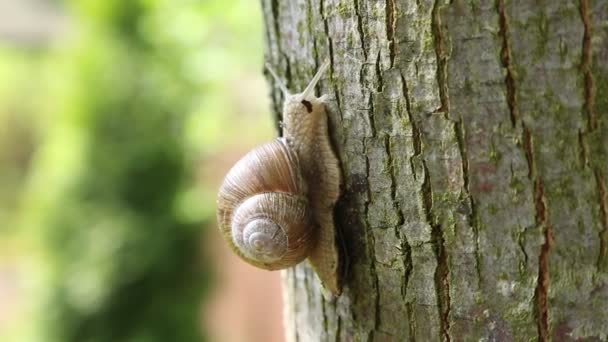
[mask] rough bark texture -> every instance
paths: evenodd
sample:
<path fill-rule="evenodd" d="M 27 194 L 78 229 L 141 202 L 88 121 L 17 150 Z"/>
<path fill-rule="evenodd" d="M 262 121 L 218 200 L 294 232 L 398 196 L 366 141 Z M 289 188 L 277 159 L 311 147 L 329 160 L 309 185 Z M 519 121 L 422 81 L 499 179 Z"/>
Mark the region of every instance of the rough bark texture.
<path fill-rule="evenodd" d="M 494 340 L 499 341 L 608 339 L 608 2 L 604 0 L 557 1 L 499 0 L 490 1 L 360 0 L 262 0 L 268 48 L 267 60 L 278 68 L 292 90 L 301 90 L 325 57 L 331 60 L 331 73 L 320 83 L 320 91 L 330 95 L 329 116 L 331 134 L 341 162 L 344 179 L 343 195 L 336 212 L 336 220 L 343 233 L 350 264 L 343 294 L 336 299 L 325 297 L 310 267 L 304 263 L 284 273 L 286 332 L 289 341 L 433 341 Z M 277 116 L 282 100 L 278 89 L 273 95 Z"/>

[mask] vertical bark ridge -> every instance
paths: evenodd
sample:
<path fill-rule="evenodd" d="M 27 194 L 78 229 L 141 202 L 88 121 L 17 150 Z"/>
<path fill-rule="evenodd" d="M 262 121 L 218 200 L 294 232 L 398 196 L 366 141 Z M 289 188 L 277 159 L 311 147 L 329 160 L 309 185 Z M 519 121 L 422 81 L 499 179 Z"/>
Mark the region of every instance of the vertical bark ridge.
<path fill-rule="evenodd" d="M 505 82 L 507 95 L 507 102 L 509 109 L 512 126 L 515 126 L 519 118 L 515 85 L 514 71 L 511 62 L 511 51 L 509 30 L 506 11 L 504 3 L 505 0 L 496 0 L 497 8 L 499 19 L 499 35 L 502 39 L 501 60 L 503 66 L 506 70 Z"/>
<path fill-rule="evenodd" d="M 600 249 L 598 257 L 597 266 L 598 270 L 605 271 L 606 265 L 608 265 L 608 252 L 607 248 L 608 240 L 608 208 L 607 199 L 606 184 L 603 176 L 601 170 L 595 170 L 595 175 L 597 187 L 598 195 L 598 199 L 600 210 L 600 219 L 602 227 L 599 233 Z"/>
<path fill-rule="evenodd" d="M 401 286 L 401 293 L 402 299 L 405 303 L 412 267 L 411 247 L 407 241 L 406 237 L 400 234 L 400 230 L 405 222 L 404 214 L 397 196 L 397 189 L 398 181 L 395 172 L 395 161 L 392 156 L 394 148 L 391 143 L 391 137 L 387 135 L 385 137 L 385 147 L 388 159 L 389 170 L 391 178 L 391 198 L 396 207 L 399 221 L 394 229 L 396 237 L 401 243 L 400 248 L 400 252 L 402 256 L 403 270 L 404 270 L 403 279 Z M 412 337 L 412 332 L 410 331 L 408 336 Z M 408 317 L 411 321 L 412 317 L 408 315 Z"/>
<path fill-rule="evenodd" d="M 317 38 L 312 31 L 313 29 L 313 6 L 310 0 L 306 0 L 305 7 L 306 5 L 306 19 L 305 17 L 306 25 L 306 30 L 308 35 L 312 41 L 313 49 L 313 56 L 316 62 L 315 69 L 318 70 L 319 64 L 318 62 L 319 58 L 319 53 L 317 45 Z"/>
<path fill-rule="evenodd" d="M 584 85 L 584 97 L 583 112 L 587 117 L 587 130 L 579 130 L 579 143 L 581 151 L 582 166 L 585 167 L 589 165 L 589 154 L 587 146 L 587 135 L 597 129 L 598 125 L 597 117 L 594 107 L 594 84 L 591 68 L 592 46 L 591 42 L 592 26 L 589 14 L 589 0 L 579 0 L 579 10 L 584 29 L 581 47 L 581 60 L 580 67 L 582 74 Z M 596 167 L 593 167 L 598 187 L 598 194 L 600 201 L 600 220 L 602 220 L 602 227 L 606 226 L 603 219 L 604 213 L 604 209 L 601 203 L 603 197 L 602 192 L 602 186 L 600 172 Z M 606 249 L 604 235 L 605 228 L 599 231 L 600 245 L 597 265 L 600 270 L 600 262 L 606 255 Z"/>
<path fill-rule="evenodd" d="M 422 215 L 421 219 L 428 225 L 430 239 L 422 244 L 430 243 L 434 247 L 439 245 L 436 238 L 432 234 L 437 231 L 434 227 L 431 209 L 432 203 L 432 193 L 430 175 L 423 156 L 423 139 L 421 128 L 423 119 L 420 117 L 419 108 L 415 108 L 410 93 L 409 87 L 404 72 L 400 69 L 399 76 L 401 83 L 401 96 L 404 101 L 409 125 L 411 129 L 411 145 L 413 150 L 407 159 L 413 179 L 419 186 L 421 193 Z M 427 257 L 434 256 L 438 262 L 432 265 L 436 273 L 439 261 L 437 257 L 438 253 L 437 248 L 427 249 L 413 243 L 408 251 L 408 257 L 409 261 L 405 271 L 406 275 L 405 283 L 406 289 L 417 291 L 412 294 L 406 292 L 406 299 L 405 309 L 409 319 L 408 330 L 408 337 L 411 341 L 415 341 L 418 335 L 422 340 L 429 329 L 429 320 L 433 320 L 433 336 L 444 336 L 441 328 L 443 317 L 443 311 L 440 306 L 440 299 L 436 297 L 432 305 L 437 305 L 437 317 L 434 312 L 420 311 L 419 306 L 420 298 L 413 297 L 416 293 L 420 293 L 416 286 L 420 286 L 421 276 L 414 266 L 415 262 L 424 265 Z M 442 291 L 443 282 L 433 275 L 424 286 L 435 286 L 435 297 Z M 406 230 L 403 242 L 413 239 L 418 242 L 420 238 L 414 233 L 410 233 L 409 238 Z M 414 88 L 422 86 L 414 81 Z M 408 284 L 414 283 L 413 288 Z M 433 58 L 429 52 L 429 59 Z M 429 109 L 433 105 L 429 104 Z M 434 57 L 435 53 L 431 51 Z"/>
<path fill-rule="evenodd" d="M 477 3 L 455 1 L 441 11 L 446 39 L 449 43 L 448 84 L 450 103 L 450 118 L 455 119 L 456 140 L 462 157 L 463 181 L 460 213 L 463 221 L 456 232 L 458 239 L 454 258 L 462 252 L 459 263 L 452 262 L 452 299 L 453 303 L 452 336 L 466 336 L 472 340 L 524 340 L 536 332 L 533 297 L 537 270 L 533 263 L 528 264 L 526 257 L 526 235 L 531 234 L 534 219 L 531 186 L 526 176 L 527 168 L 525 157 L 517 142 L 521 132 L 514 123 L 518 108 L 513 102 L 515 89 L 507 90 L 507 67 L 513 70 L 511 77 L 515 78 L 514 67 L 503 64 L 505 55 L 510 57 L 509 40 L 505 40 L 506 14 L 502 19 L 497 1 Z M 460 267 L 462 262 L 468 267 Z"/>
<path fill-rule="evenodd" d="M 598 128 L 597 115 L 594 110 L 593 101 L 594 101 L 593 78 L 590 67 L 592 53 L 591 36 L 592 32 L 591 21 L 589 17 L 589 0 L 580 0 L 579 6 L 581 18 L 583 23 L 584 29 L 582 45 L 581 62 L 581 70 L 583 74 L 584 82 L 584 110 L 588 118 L 588 128 L 590 132 Z"/>
<path fill-rule="evenodd" d="M 446 113 L 446 114 L 450 112 L 447 85 L 447 56 L 444 50 L 444 38 L 442 32 L 441 24 L 440 7 L 439 2 L 443 0 L 435 0 L 432 12 L 432 28 L 435 50 L 437 57 L 437 79 L 441 103 L 441 107 L 436 111 Z"/>
<path fill-rule="evenodd" d="M 540 341 L 547 341 L 549 338 L 549 322 L 547 302 L 547 295 L 549 287 L 549 255 L 553 239 L 553 234 L 551 225 L 547 222 L 546 213 L 545 196 L 542 182 L 538 174 L 533 148 L 533 142 L 531 134 L 528 128 L 524 124 L 523 131 L 523 142 L 529 166 L 529 177 L 534 181 L 534 191 L 537 226 L 543 230 L 544 242 L 541 246 L 538 261 L 539 269 L 538 273 L 537 287 L 535 293 L 537 302 L 538 318 L 538 332 Z"/>
<path fill-rule="evenodd" d="M 580 67 L 583 75 L 584 85 L 584 98 L 583 111 L 587 117 L 588 123 L 586 132 L 579 131 L 580 141 L 585 162 L 584 166 L 588 166 L 589 155 L 587 147 L 587 135 L 590 134 L 598 128 L 598 121 L 597 114 L 594 107 L 594 84 L 593 75 L 591 69 L 591 59 L 593 54 L 591 41 L 592 35 L 592 25 L 589 10 L 589 0 L 580 0 L 579 5 L 580 14 L 584 29 L 582 42 L 581 61 Z M 598 270 L 602 270 L 602 265 L 605 259 L 608 255 L 607 251 L 608 233 L 608 223 L 605 194 L 606 194 L 604 179 L 601 170 L 594 163 L 593 170 L 597 187 L 601 228 L 598 234 L 599 238 L 599 251 L 597 265 Z"/>
<path fill-rule="evenodd" d="M 449 288 L 449 278 L 447 260 L 445 245 L 441 225 L 437 223 L 433 217 L 433 192 L 429 170 L 424 160 L 423 162 L 424 176 L 424 181 L 422 185 L 423 193 L 423 202 L 425 210 L 427 216 L 427 220 L 431 227 L 432 242 L 434 246 L 435 252 L 437 259 L 437 266 L 434 275 L 438 309 L 440 317 L 441 330 L 443 337 L 446 341 L 450 341 L 449 328 L 450 327 L 449 320 L 450 305 Z"/>
<path fill-rule="evenodd" d="M 555 339 L 559 330 L 570 330 L 572 338 L 589 338 L 606 327 L 600 322 L 601 318 L 605 321 L 606 293 L 595 289 L 599 286 L 593 273 L 598 271 L 596 266 L 599 244 L 597 239 L 600 228 L 596 183 L 592 168 L 580 167 L 580 156 L 579 131 L 587 132 L 589 124 L 585 109 L 585 77 L 581 69 L 581 63 L 585 59 L 582 47 L 586 35 L 579 2 L 528 2 L 516 0 L 507 2 L 508 13 L 517 20 L 510 21 L 510 29 L 513 45 L 513 63 L 517 71 L 518 103 L 525 129 L 522 139 L 524 143 L 528 134 L 533 166 L 535 222 L 543 236 L 536 257 L 531 258 L 538 260 L 538 275 L 535 298 L 538 309 L 539 335 L 541 339 Z M 584 141 L 582 146 L 588 146 L 590 166 L 596 158 L 593 141 Z M 576 317 L 585 317 L 589 322 L 586 329 L 582 329 Z M 591 138 L 592 134 L 584 134 L 582 138 Z"/>
<path fill-rule="evenodd" d="M 597 119 L 597 128 L 585 141 L 593 152 L 593 168 L 596 180 L 599 200 L 602 227 L 599 233 L 600 237 L 600 252 L 598 256 L 598 267 L 604 275 L 608 274 L 608 204 L 606 180 L 608 173 L 608 130 L 608 66 L 605 61 L 608 54 L 608 28 L 605 24 L 608 19 L 608 2 L 600 0 L 587 0 L 588 5 L 586 15 L 589 28 L 594 28 L 593 39 L 590 39 L 591 45 L 587 51 L 591 55 L 589 59 L 589 70 L 594 77 L 593 101 L 592 111 Z"/>
<path fill-rule="evenodd" d="M 334 78 L 335 70 L 334 45 L 331 32 L 329 26 L 329 20 L 325 11 L 325 4 L 324 0 L 319 0 L 319 13 L 323 21 L 323 28 L 325 36 L 327 41 L 329 56 L 330 65 L 329 70 L 329 76 L 333 84 Z M 339 119 L 341 123 L 344 120 L 342 106 L 340 91 L 337 88 L 330 85 L 328 93 L 333 92 L 336 104 L 337 113 L 339 114 Z M 318 56 L 318 52 L 315 51 L 315 53 L 319 62 L 323 59 L 327 58 L 327 56 L 322 57 Z M 314 31 L 309 33 L 315 38 L 315 43 L 317 35 L 315 35 Z M 339 135 L 344 139 L 346 135 Z M 312 26 L 310 30 L 314 30 Z M 341 143 L 340 146 L 344 146 Z"/>
<path fill-rule="evenodd" d="M 385 46 L 365 36 L 387 37 L 383 17 L 385 13 L 358 0 L 354 6 L 322 0 L 322 20 L 313 18 L 307 24 L 317 28 L 303 31 L 313 37 L 302 36 L 300 28 L 306 28 L 304 4 L 309 1 L 312 15 L 318 17 L 319 0 L 305 0 L 300 3 L 280 4 L 281 42 L 290 50 L 280 56 L 291 62 L 291 72 L 297 85 L 303 82 L 311 52 L 319 60 L 327 52 L 324 42 L 327 36 L 331 37 L 331 82 L 322 82 L 324 88 L 328 84 L 337 95 L 333 106 L 330 100 L 329 108 L 330 122 L 340 113 L 341 125 L 332 133 L 339 137 L 338 151 L 343 162 L 344 177 L 347 183 L 343 200 L 353 207 L 352 218 L 346 218 L 346 227 L 351 230 L 347 237 L 349 247 L 357 250 L 344 293 L 338 300 L 334 313 L 330 306 L 316 305 L 316 297 L 309 298 L 309 308 L 305 308 L 306 299 L 300 294 L 302 291 L 318 292 L 318 282 L 309 281 L 307 288 L 289 287 L 302 305 L 292 309 L 292 315 L 302 326 L 295 338 L 303 340 L 316 333 L 314 340 L 365 340 L 368 336 L 376 340 L 403 333 L 394 324 L 405 315 L 410 322 L 407 332 L 438 336 L 440 315 L 435 313 L 435 295 L 428 299 L 420 295 L 433 287 L 433 251 L 430 247 L 433 241 L 426 240 L 425 217 L 417 217 L 416 201 L 408 201 L 408 219 L 412 224 L 409 228 L 421 225 L 423 231 L 410 232 L 407 228 L 390 230 L 406 220 L 403 210 L 398 208 L 396 218 L 386 215 L 393 215 L 387 198 L 398 204 L 419 189 L 419 183 L 408 178 L 412 175 L 401 167 L 403 156 L 395 151 L 405 151 L 409 160 L 409 126 L 390 126 L 399 122 L 391 117 L 399 114 L 398 105 L 388 107 L 385 102 L 395 100 L 396 104 L 404 99 L 392 98 L 392 83 L 382 66 L 389 65 L 380 51 Z M 359 74 L 354 73 L 351 59 L 344 58 L 344 48 L 354 49 L 353 52 L 360 57 L 381 56 L 371 63 L 363 62 Z M 434 63 L 434 51 L 423 51 L 425 55 L 419 66 L 422 74 Z M 312 326 L 327 324 L 333 328 L 339 326 L 336 334 L 310 330 Z M 416 83 L 414 89 L 419 94 L 421 89 L 431 88 L 434 82 L 430 77 Z M 401 235 L 399 244 L 386 245 L 388 248 L 395 247 L 388 255 L 379 256 L 385 245 Z M 399 287 L 396 292 L 402 300 L 394 300 L 390 291 L 396 283 L 405 289 L 405 299 Z M 412 109 L 411 99 L 405 99 L 406 107 L 410 107 L 412 117 L 420 116 L 420 108 Z M 425 99 L 425 107 L 437 108 L 435 99 Z M 324 321 L 318 316 L 335 314 L 337 318 Z M 394 183 L 394 197 L 383 186 Z M 422 154 L 422 142 L 418 131 L 418 155 Z M 306 268 L 306 265 L 296 266 L 296 272 Z M 409 246 L 408 239 L 413 239 L 415 247 Z M 382 17 L 371 14 L 372 9 Z M 359 52 L 359 42 L 364 51 Z M 393 20 L 397 20 L 397 8 Z M 399 170 L 395 168 L 399 159 Z M 344 26 L 351 28 L 341 31 Z"/>
<path fill-rule="evenodd" d="M 392 68 L 394 64 L 395 54 L 395 38 L 394 33 L 395 35 L 396 19 L 397 14 L 396 11 L 395 0 L 386 0 L 385 9 L 386 17 L 385 22 L 386 20 L 386 25 L 387 39 L 389 43 L 389 48 L 390 68 Z"/>

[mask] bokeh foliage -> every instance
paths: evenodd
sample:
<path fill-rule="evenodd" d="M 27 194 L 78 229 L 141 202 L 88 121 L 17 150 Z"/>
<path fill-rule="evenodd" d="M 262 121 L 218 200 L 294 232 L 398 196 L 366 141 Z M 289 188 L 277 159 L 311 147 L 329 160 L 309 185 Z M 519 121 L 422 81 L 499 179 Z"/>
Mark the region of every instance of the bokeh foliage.
<path fill-rule="evenodd" d="M 201 229 L 211 219 L 202 208 L 197 212 L 187 200 L 192 200 L 193 174 L 191 147 L 186 126 L 194 112 L 205 84 L 191 66 L 195 49 L 200 49 L 201 33 L 195 33 L 209 12 L 202 1 L 159 1 L 86 0 L 66 2 L 65 6 L 73 21 L 71 35 L 46 56 L 22 56 L 43 66 L 37 80 L 45 83 L 44 92 L 35 92 L 35 108 L 43 125 L 39 146 L 29 167 L 29 177 L 19 212 L 11 220 L 37 238 L 49 267 L 44 300 L 38 309 L 38 321 L 30 322 L 33 329 L 41 322 L 39 337 L 46 341 L 195 341 L 201 339 L 201 301 L 209 283 L 209 268 L 202 249 Z M 181 15 L 179 30 L 165 21 Z"/>
<path fill-rule="evenodd" d="M 20 283 L 17 324 L 2 322 L 4 306 L 0 306 L 0 341 L 193 341 L 204 339 L 201 314 L 210 291 L 212 270 L 203 235 L 214 219 L 216 184 L 220 178 L 215 164 L 234 160 L 247 147 L 272 136 L 270 115 L 264 113 L 265 120 L 259 120 L 262 111 L 267 112 L 266 89 L 261 81 L 262 51 L 261 17 L 257 3 L 244 0 L 229 3 L 219 0 L 48 0 L 60 4 L 68 19 L 67 31 L 51 45 L 34 50 L 0 43 L 0 282 L 4 271 L 15 272 Z"/>
<path fill-rule="evenodd" d="M 50 150 L 41 173 L 49 174 L 44 168 L 62 167 L 61 156 L 73 145 L 67 171 L 62 169 L 65 177 L 43 219 L 54 262 L 54 284 L 48 305 L 48 337 L 61 341 L 194 341 L 199 339 L 199 303 L 206 276 L 199 251 L 201 222 L 190 222 L 179 215 L 176 205 L 179 194 L 187 184 L 190 173 L 184 154 L 183 126 L 195 88 L 176 71 L 180 64 L 179 52 L 153 39 L 140 28 L 149 15 L 157 10 L 158 2 L 104 1 L 73 2 L 77 15 L 84 23 L 75 44 L 56 58 L 63 79 L 58 81 L 55 109 L 59 124 L 49 131 L 49 137 L 62 151 Z"/>

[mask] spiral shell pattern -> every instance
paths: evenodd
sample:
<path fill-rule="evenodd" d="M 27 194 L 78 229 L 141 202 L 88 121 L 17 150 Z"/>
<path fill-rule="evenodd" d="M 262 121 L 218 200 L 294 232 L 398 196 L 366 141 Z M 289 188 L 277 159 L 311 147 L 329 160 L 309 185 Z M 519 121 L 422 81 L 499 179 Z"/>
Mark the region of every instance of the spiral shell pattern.
<path fill-rule="evenodd" d="M 218 195 L 218 222 L 223 236 L 235 253 L 249 263 L 261 268 L 272 270 L 280 269 L 292 266 L 306 258 L 313 239 L 313 226 L 305 186 L 298 163 L 298 158 L 283 139 L 278 139 L 254 149 L 237 162 L 225 178 Z"/>

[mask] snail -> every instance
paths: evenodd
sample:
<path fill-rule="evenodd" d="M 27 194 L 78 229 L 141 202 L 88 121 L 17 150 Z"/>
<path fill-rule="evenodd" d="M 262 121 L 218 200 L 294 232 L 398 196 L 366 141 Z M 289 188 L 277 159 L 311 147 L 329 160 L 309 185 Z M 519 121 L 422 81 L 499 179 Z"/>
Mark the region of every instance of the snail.
<path fill-rule="evenodd" d="M 341 293 L 344 263 L 341 259 L 341 247 L 334 222 L 333 209 L 340 195 L 341 173 L 338 160 L 331 146 L 325 109 L 326 95 L 315 97 L 314 88 L 329 65 L 326 60 L 302 93 L 291 94 L 271 67 L 266 67 L 285 96 L 283 111 L 283 136 L 253 149 L 234 165 L 227 174 L 219 190 L 217 202 L 217 212 L 219 228 L 224 238 L 233 251 L 246 262 L 263 269 L 274 270 L 291 267 L 307 259 L 325 288 L 335 295 Z"/>

